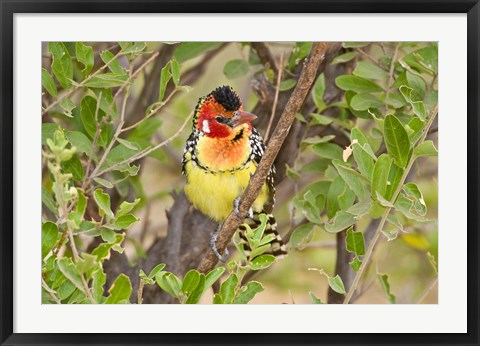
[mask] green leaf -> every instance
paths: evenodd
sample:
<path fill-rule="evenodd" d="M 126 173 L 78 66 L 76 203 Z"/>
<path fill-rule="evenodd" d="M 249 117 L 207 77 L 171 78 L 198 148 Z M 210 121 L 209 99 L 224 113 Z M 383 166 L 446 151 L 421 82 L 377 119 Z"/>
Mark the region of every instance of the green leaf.
<path fill-rule="evenodd" d="M 426 86 L 425 82 L 422 78 L 417 75 L 414 74 L 409 71 L 406 71 L 406 77 L 408 84 L 409 87 L 413 89 L 413 90 L 410 95 L 414 101 L 423 101 L 425 97 L 426 93 Z"/>
<path fill-rule="evenodd" d="M 131 225 L 136 222 L 140 220 L 133 215 L 131 214 L 127 214 L 119 217 L 116 217 L 111 225 L 112 228 L 118 230 L 122 230 L 126 229 Z"/>
<path fill-rule="evenodd" d="M 349 263 L 350 265 L 353 270 L 357 272 L 360 268 L 362 263 L 357 256 L 350 262 Z"/>
<path fill-rule="evenodd" d="M 287 67 L 289 71 L 290 70 L 294 69 L 300 62 L 302 60 L 309 55 L 313 42 L 296 42 L 295 46 L 292 51 L 289 58 Z"/>
<path fill-rule="evenodd" d="M 329 277 L 328 280 L 329 285 L 332 289 L 334 291 L 340 294 L 344 294 L 346 293 L 344 285 L 342 280 L 340 276 L 338 275 L 334 276 L 336 277 Z"/>
<path fill-rule="evenodd" d="M 188 295 L 193 292 L 195 288 L 196 288 L 200 281 L 200 273 L 194 269 L 192 269 L 186 273 L 184 277 L 183 282 L 181 289 L 185 295 L 189 296 Z M 203 293 L 203 288 L 202 291 Z"/>
<path fill-rule="evenodd" d="M 431 140 L 427 140 L 422 143 L 416 147 L 414 149 L 414 154 L 416 157 L 429 156 L 438 156 L 438 151 L 435 146 L 433 142 Z"/>
<path fill-rule="evenodd" d="M 81 276 L 78 270 L 73 263 L 71 258 L 62 258 L 57 261 L 58 267 L 61 273 L 69 280 L 80 290 L 84 293 L 86 293 L 83 284 Z"/>
<path fill-rule="evenodd" d="M 307 191 L 302 198 L 304 198 L 303 211 L 307 219 L 312 222 L 318 224 L 322 223 L 320 215 L 324 207 L 325 201 L 325 197 L 322 195 L 314 196 L 311 191 Z"/>
<path fill-rule="evenodd" d="M 173 59 L 171 62 L 171 71 L 172 79 L 175 85 L 176 86 L 177 86 L 180 80 L 180 66 L 177 60 Z"/>
<path fill-rule="evenodd" d="M 131 283 L 129 278 L 124 274 L 120 274 L 115 280 L 109 290 L 109 295 L 105 301 L 105 304 L 114 304 L 129 303 L 130 298 L 132 291 Z"/>
<path fill-rule="evenodd" d="M 274 256 L 269 254 L 265 254 L 254 258 L 250 266 L 251 271 L 252 270 L 259 270 L 267 268 L 271 266 L 276 260 Z"/>
<path fill-rule="evenodd" d="M 353 227 L 351 227 L 347 230 L 345 239 L 346 245 L 346 250 L 353 253 L 357 256 L 363 256 L 365 253 L 365 244 L 364 237 L 362 232 L 355 232 L 353 231 Z"/>
<path fill-rule="evenodd" d="M 338 87 L 343 90 L 350 90 L 354 91 L 358 93 L 366 93 L 379 92 L 383 90 L 380 86 L 369 80 L 359 77 L 351 75 L 343 75 L 336 78 L 335 82 Z"/>
<path fill-rule="evenodd" d="M 426 112 L 424 103 L 421 101 L 415 101 L 412 99 L 413 93 L 413 89 L 405 85 L 402 85 L 399 89 L 401 93 L 405 99 L 412 107 L 414 114 L 418 116 L 420 120 L 425 121 L 426 119 Z"/>
<path fill-rule="evenodd" d="M 326 87 L 325 82 L 325 77 L 323 73 L 318 76 L 318 77 L 315 83 L 311 94 L 314 102 L 317 108 L 318 112 L 321 112 L 326 107 L 324 99 L 323 99 Z"/>
<path fill-rule="evenodd" d="M 311 240 L 313 235 L 314 224 L 309 222 L 309 223 L 304 224 L 297 227 L 293 232 L 290 239 L 289 244 L 291 248 L 294 248 L 300 250 L 304 249 L 308 244 Z"/>
<path fill-rule="evenodd" d="M 311 299 L 313 304 L 324 304 L 324 302 L 322 302 L 320 298 L 316 297 L 316 295 L 311 291 L 309 291 L 309 295 Z"/>
<path fill-rule="evenodd" d="M 342 45 L 343 48 L 361 48 L 369 45 L 372 42 L 343 42 Z"/>
<path fill-rule="evenodd" d="M 311 113 L 310 116 L 312 119 L 311 124 L 316 125 L 327 125 L 331 124 L 334 120 L 334 119 L 328 116 L 320 114 L 315 113 Z"/>
<path fill-rule="evenodd" d="M 42 135 L 41 144 L 43 145 L 47 145 L 47 139 L 53 140 L 55 131 L 60 130 L 61 130 L 61 126 L 57 124 L 53 123 L 42 123 Z"/>
<path fill-rule="evenodd" d="M 73 79 L 73 66 L 70 55 L 67 49 L 63 43 L 59 42 L 48 42 L 48 51 L 52 54 L 53 60 L 51 67 L 53 73 L 62 87 L 65 89 L 69 88 L 72 84 L 71 80 Z"/>
<path fill-rule="evenodd" d="M 42 203 L 56 216 L 58 216 L 58 212 L 56 204 L 54 199 L 51 193 L 43 186 L 42 187 Z"/>
<path fill-rule="evenodd" d="M 74 102 L 71 99 L 67 98 L 62 99 L 59 104 L 62 109 L 64 110 L 63 114 L 71 118 L 73 117 L 72 112 L 73 109 L 77 107 L 76 106 Z"/>
<path fill-rule="evenodd" d="M 406 102 L 404 98 L 401 94 L 395 93 L 389 93 L 386 97 L 384 101 L 387 105 L 391 106 L 396 109 L 401 108 L 404 106 L 405 106 Z"/>
<path fill-rule="evenodd" d="M 362 175 L 346 165 L 344 162 L 335 159 L 332 162 L 335 168 L 336 168 L 340 175 L 350 188 L 355 194 L 359 199 L 361 201 L 366 199 L 368 193 L 365 185 L 368 185 L 368 182 Z"/>
<path fill-rule="evenodd" d="M 341 147 L 336 144 L 332 143 L 320 143 L 312 146 L 312 151 L 319 156 L 323 158 L 332 159 L 342 159 L 343 151 Z"/>
<path fill-rule="evenodd" d="M 222 302 L 223 304 L 222 299 L 219 293 L 215 293 L 213 299 L 213 304 L 222 304 Z"/>
<path fill-rule="evenodd" d="M 113 230 L 106 228 L 102 228 L 100 232 L 102 239 L 106 242 L 110 243 L 114 243 L 116 239 L 116 234 Z"/>
<path fill-rule="evenodd" d="M 46 257 L 56 244 L 59 233 L 58 228 L 56 224 L 48 221 L 49 222 L 45 222 L 42 226 L 42 259 Z"/>
<path fill-rule="evenodd" d="M 336 64 L 343 63 L 353 60 L 357 55 L 357 52 L 353 51 L 352 52 L 348 52 L 335 57 L 331 63 L 332 65 Z"/>
<path fill-rule="evenodd" d="M 76 57 L 78 61 L 84 65 L 84 70 L 83 68 L 82 72 L 84 76 L 88 76 L 94 65 L 94 57 L 93 48 L 84 44 L 83 42 L 76 42 Z"/>
<path fill-rule="evenodd" d="M 412 68 L 422 73 L 427 73 L 431 75 L 438 73 L 438 49 L 437 45 L 433 45 L 428 47 L 422 48 L 412 52 L 404 57 L 402 60 L 406 63 Z"/>
<path fill-rule="evenodd" d="M 338 210 L 342 209 L 346 209 L 352 205 L 355 199 L 355 194 L 350 190 L 345 182 L 339 174 L 334 180 L 330 186 L 328 191 L 327 198 L 327 215 L 330 219 L 335 216 Z"/>
<path fill-rule="evenodd" d="M 205 283 L 206 279 L 204 274 L 200 274 L 198 284 L 188 296 L 187 301 L 186 299 L 185 304 L 195 304 L 199 302 L 202 296 L 205 289 Z"/>
<path fill-rule="evenodd" d="M 162 102 L 164 98 L 167 85 L 172 76 L 171 73 L 171 67 L 170 69 L 171 62 L 169 62 L 161 69 L 160 80 L 159 93 L 158 102 Z"/>
<path fill-rule="evenodd" d="M 292 89 L 296 85 L 297 81 L 294 79 L 289 79 L 282 81 L 279 85 L 279 89 L 280 91 L 284 91 Z"/>
<path fill-rule="evenodd" d="M 170 272 L 164 272 L 162 271 L 156 275 L 156 281 L 160 288 L 162 289 L 169 294 L 176 298 L 179 298 L 181 293 L 182 281 L 174 274 Z"/>
<path fill-rule="evenodd" d="M 215 282 L 221 277 L 225 270 L 225 267 L 218 267 L 210 271 L 206 276 L 206 278 L 204 290 L 206 290 L 213 285 L 214 281 Z"/>
<path fill-rule="evenodd" d="M 82 164 L 77 155 L 73 155 L 71 159 L 67 161 L 65 161 L 61 163 L 62 171 L 65 173 L 71 173 L 73 177 L 74 180 L 78 181 L 82 181 L 84 176 L 84 173 Z"/>
<path fill-rule="evenodd" d="M 393 158 L 396 164 L 401 168 L 405 168 L 407 164 L 409 159 L 410 147 L 410 143 L 409 138 L 405 129 L 400 121 L 393 115 L 390 114 L 386 116 L 384 124 L 384 128 L 385 144 L 388 152 Z"/>
<path fill-rule="evenodd" d="M 164 263 L 159 263 L 161 264 L 156 265 L 150 272 L 148 276 L 149 278 L 153 279 L 157 274 L 163 270 L 166 266 Z"/>
<path fill-rule="evenodd" d="M 363 94 L 358 94 L 354 96 L 351 100 L 351 102 L 350 106 L 354 109 L 360 111 L 364 111 L 369 109 L 370 108 L 375 108 L 379 107 L 383 105 L 382 101 L 375 96 L 371 94 L 365 93 L 361 93 Z"/>
<path fill-rule="evenodd" d="M 138 53 L 143 51 L 146 47 L 146 43 L 144 42 L 122 42 L 121 46 L 123 53 L 127 54 L 128 53 Z"/>
<path fill-rule="evenodd" d="M 117 59 L 114 59 L 114 54 L 107 50 L 106 50 L 101 53 L 101 57 L 102 61 L 106 64 L 108 63 L 108 67 L 111 72 L 118 75 L 123 75 L 125 74 L 125 70 Z"/>
<path fill-rule="evenodd" d="M 184 42 L 179 44 L 175 50 L 174 54 L 174 58 L 180 63 L 182 63 L 186 61 L 194 58 L 201 55 L 209 50 L 219 47 L 223 43 L 219 42 Z"/>
<path fill-rule="evenodd" d="M 352 71 L 353 75 L 367 79 L 382 80 L 386 80 L 388 77 L 388 72 L 384 70 L 378 66 L 370 62 L 366 61 L 361 61 L 357 63 L 357 66 L 353 72 Z"/>
<path fill-rule="evenodd" d="M 117 87 L 121 86 L 128 81 L 128 75 L 123 74 L 123 75 L 112 73 L 106 73 L 100 74 L 95 76 L 84 84 L 85 86 L 95 88 L 110 88 Z"/>
<path fill-rule="evenodd" d="M 424 127 L 424 122 L 417 117 L 413 117 L 405 126 L 405 128 L 409 136 L 410 142 L 413 144 L 417 142 L 419 140 L 423 133 Z"/>
<path fill-rule="evenodd" d="M 326 231 L 330 233 L 337 233 L 349 227 L 354 224 L 358 221 L 355 215 L 353 215 L 345 211 L 339 210 L 333 218 L 326 222 L 324 226 Z"/>
<path fill-rule="evenodd" d="M 76 288 L 74 284 L 70 281 L 66 280 L 57 288 L 56 292 L 59 299 L 59 300 L 63 300 L 67 298 L 74 292 Z"/>
<path fill-rule="evenodd" d="M 359 142 L 353 145 L 353 155 L 356 162 L 358 166 L 358 169 L 364 177 L 366 177 L 369 182 L 371 182 L 376 158 L 374 153 L 372 149 L 366 139 L 363 133 L 357 128 L 353 128 L 351 131 L 351 141 L 357 140 Z"/>
<path fill-rule="evenodd" d="M 237 294 L 233 302 L 235 304 L 246 304 L 258 293 L 264 291 L 264 288 L 262 284 L 256 281 L 249 281 L 246 286 L 241 287 L 241 288 Z"/>
<path fill-rule="evenodd" d="M 98 177 L 93 178 L 93 180 L 99 184 L 107 188 L 113 188 L 114 186 L 111 182 L 105 179 Z"/>
<path fill-rule="evenodd" d="M 92 96 L 87 96 L 82 99 L 80 107 L 80 111 L 82 123 L 87 134 L 90 138 L 94 138 L 96 132 L 97 126 L 95 117 L 97 104 L 96 100 Z"/>
<path fill-rule="evenodd" d="M 101 189 L 96 189 L 94 192 L 94 198 L 98 206 L 103 212 L 104 213 L 111 218 L 114 218 L 114 215 L 111 209 L 110 198 L 110 196 L 102 191 Z"/>
<path fill-rule="evenodd" d="M 101 268 L 99 268 L 92 273 L 92 295 L 96 302 L 101 303 L 102 303 L 104 291 L 104 286 L 106 283 L 106 275 Z"/>
<path fill-rule="evenodd" d="M 372 201 L 369 199 L 366 200 L 361 202 L 359 202 L 346 209 L 346 212 L 353 215 L 358 219 L 363 216 L 369 213 L 372 205 Z"/>
<path fill-rule="evenodd" d="M 126 140 L 121 138 L 117 138 L 117 141 L 123 145 L 127 148 L 132 150 L 137 151 L 141 149 L 140 145 L 134 142 Z"/>
<path fill-rule="evenodd" d="M 232 273 L 222 284 L 220 290 L 220 295 L 222 299 L 222 303 L 225 304 L 230 304 L 232 303 L 235 296 L 235 291 L 238 284 L 239 279 L 236 275 Z"/>
<path fill-rule="evenodd" d="M 245 60 L 241 59 L 236 59 L 227 62 L 224 67 L 223 72 L 227 79 L 232 80 L 243 76 L 247 74 L 249 70 L 249 66 L 247 62 Z"/>
<path fill-rule="evenodd" d="M 89 155 L 91 150 L 92 144 L 90 140 L 86 135 L 81 132 L 77 131 L 69 131 L 66 133 L 66 137 L 71 144 L 77 148 L 77 152 L 82 153 Z"/>
<path fill-rule="evenodd" d="M 58 92 L 54 81 L 53 78 L 45 68 L 42 68 L 42 85 L 49 94 L 54 97 L 57 97 Z"/>
<path fill-rule="evenodd" d="M 389 283 L 387 274 L 377 274 L 378 278 L 379 279 L 386 294 L 389 302 L 391 304 L 395 304 L 396 300 L 396 298 L 391 292 L 390 284 Z"/>
<path fill-rule="evenodd" d="M 397 198 L 397 199 L 394 204 L 396 210 L 400 211 L 403 214 L 408 218 L 417 221 L 421 222 L 426 221 L 424 217 L 418 213 L 418 212 L 415 208 L 415 201 L 410 198 L 407 198 L 402 192 Z M 418 200 L 417 203 L 421 204 Z M 424 208 L 420 208 L 421 211 Z"/>
<path fill-rule="evenodd" d="M 415 210 L 418 215 L 425 216 L 427 211 L 426 205 L 422 193 L 418 187 L 415 183 L 409 182 L 410 183 L 406 183 L 403 187 L 403 190 L 408 198 L 413 200 L 414 203 L 413 206 Z"/>
<path fill-rule="evenodd" d="M 141 199 L 139 198 L 137 198 L 132 202 L 123 201 L 118 209 L 115 214 L 117 218 L 125 215 L 129 213 L 140 201 Z"/>
<path fill-rule="evenodd" d="M 386 154 L 382 154 L 378 159 L 375 164 L 372 178 L 371 193 L 372 198 L 375 200 L 377 199 L 377 193 L 385 198 L 387 190 L 387 185 L 389 174 L 390 168 L 392 164 L 392 158 Z"/>

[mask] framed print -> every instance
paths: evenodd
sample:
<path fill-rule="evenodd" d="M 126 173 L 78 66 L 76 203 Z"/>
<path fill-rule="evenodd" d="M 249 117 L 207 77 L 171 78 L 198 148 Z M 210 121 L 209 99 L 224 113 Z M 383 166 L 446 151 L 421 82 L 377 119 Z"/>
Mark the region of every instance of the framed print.
<path fill-rule="evenodd" d="M 407 2 L 361 1 L 129 2 L 2 1 L 1 99 L 2 103 L 2 251 L 1 344 L 186 344 L 209 343 L 244 344 L 359 344 L 363 343 L 478 344 L 478 90 L 478 20 L 480 8 L 477 1 Z"/>

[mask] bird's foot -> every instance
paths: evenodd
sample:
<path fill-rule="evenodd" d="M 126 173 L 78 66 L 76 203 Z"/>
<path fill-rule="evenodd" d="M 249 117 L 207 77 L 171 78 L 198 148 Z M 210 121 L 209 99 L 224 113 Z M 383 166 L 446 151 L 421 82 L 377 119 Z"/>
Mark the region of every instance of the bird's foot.
<path fill-rule="evenodd" d="M 210 247 L 213 252 L 217 258 L 217 259 L 223 263 L 225 263 L 227 258 L 228 258 L 229 252 L 227 248 L 225 248 L 224 255 L 224 256 L 221 255 L 218 250 L 216 246 L 216 241 L 217 239 L 222 226 L 222 224 L 220 224 L 217 229 L 212 235 L 210 241 Z"/>
<path fill-rule="evenodd" d="M 237 217 L 241 219 L 242 218 L 240 214 L 239 207 L 240 201 L 240 197 L 237 197 L 233 202 L 233 210 Z M 253 219 L 253 211 L 252 207 L 250 207 L 248 213 L 248 217 L 252 219 Z"/>

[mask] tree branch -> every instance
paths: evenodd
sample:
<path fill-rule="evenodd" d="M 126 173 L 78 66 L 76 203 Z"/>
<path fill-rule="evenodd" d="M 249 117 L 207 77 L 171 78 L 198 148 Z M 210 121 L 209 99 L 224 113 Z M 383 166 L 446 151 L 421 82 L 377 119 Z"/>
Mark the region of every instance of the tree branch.
<path fill-rule="evenodd" d="M 290 127 L 295 119 L 295 115 L 303 104 L 310 89 L 315 79 L 318 68 L 325 57 L 326 43 L 315 43 L 308 59 L 305 63 L 296 87 L 288 101 L 263 157 L 257 169 L 245 191 L 240 201 L 239 210 L 241 216 L 245 216 L 253 202 L 257 197 L 283 142 L 288 134 Z M 217 248 L 222 254 L 236 230 L 243 220 L 232 212 L 223 224 L 222 228 L 219 233 L 217 244 Z M 197 269 L 201 272 L 205 273 L 211 270 L 217 264 L 218 260 L 213 252 L 210 250 L 200 263 Z"/>

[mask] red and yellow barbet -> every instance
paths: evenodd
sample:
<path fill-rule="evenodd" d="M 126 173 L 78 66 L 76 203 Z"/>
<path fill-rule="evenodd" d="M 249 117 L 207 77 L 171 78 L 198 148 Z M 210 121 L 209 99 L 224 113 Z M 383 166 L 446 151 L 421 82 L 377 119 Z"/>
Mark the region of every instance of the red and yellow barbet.
<path fill-rule="evenodd" d="M 222 223 L 235 208 L 238 214 L 238 201 L 246 188 L 261 159 L 265 149 L 263 139 L 251 123 L 257 116 L 243 110 L 241 99 L 231 87 L 223 86 L 216 89 L 206 96 L 199 99 L 194 115 L 192 132 L 187 140 L 182 163 L 182 172 L 187 178 L 185 192 L 188 198 L 197 209 L 218 223 Z M 258 216 L 262 212 L 269 216 L 264 234 L 275 234 L 276 238 L 271 243 L 271 253 L 279 258 L 287 253 L 286 248 L 276 230 L 276 221 L 271 213 L 274 201 L 274 168 L 272 168 L 259 195 L 252 205 L 251 212 L 245 222 L 253 227 L 260 223 Z M 214 245 L 216 237 L 216 232 L 212 238 L 212 250 L 220 257 Z M 241 239 L 244 239 L 245 225 L 239 227 Z"/>

